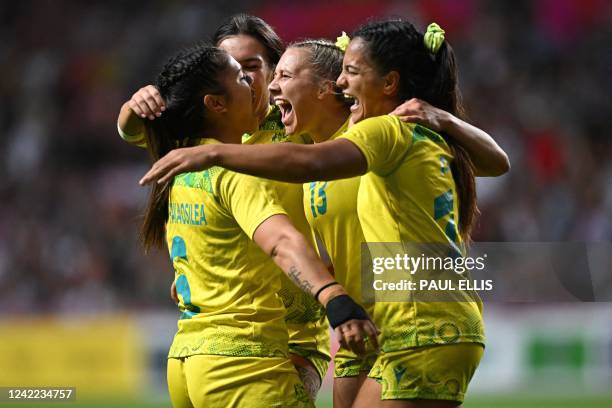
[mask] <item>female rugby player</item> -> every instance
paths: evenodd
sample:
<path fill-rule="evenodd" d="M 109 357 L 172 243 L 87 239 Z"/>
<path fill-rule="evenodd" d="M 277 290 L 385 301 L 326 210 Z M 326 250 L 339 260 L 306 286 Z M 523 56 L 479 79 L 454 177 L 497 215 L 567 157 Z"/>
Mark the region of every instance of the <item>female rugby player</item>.
<path fill-rule="evenodd" d="M 264 181 L 219 168 L 186 174 L 165 185 L 158 184 L 153 188 L 142 231 L 145 247 L 162 244 L 165 238 L 175 270 L 182 314 L 178 330 L 169 353 L 168 368 L 168 385 L 173 405 L 178 407 L 231 406 L 313 406 L 288 357 L 288 336 L 285 321 L 285 309 L 276 293 L 280 290 L 280 274 L 271 265 L 272 259 L 303 290 L 316 296 L 327 309 L 328 318 L 343 339 L 356 351 L 363 349 L 363 337 L 376 339 L 376 330 L 364 311 L 333 280 L 304 238 L 290 223 L 283 208 L 278 205 L 275 192 Z M 243 74 L 238 63 L 225 52 L 213 47 L 201 45 L 185 51 L 170 60 L 158 77 L 156 85 L 166 104 L 164 115 L 148 125 L 146 144 L 154 160 L 177 146 L 240 143 L 243 134 L 251 131 L 258 125 L 254 110 L 255 100 L 248 77 Z"/>
<path fill-rule="evenodd" d="M 214 43 L 229 54 L 240 63 L 243 71 L 250 78 L 255 97 L 255 109 L 258 125 L 253 133 L 243 135 L 243 142 L 249 144 L 288 142 L 304 144 L 310 142 L 310 138 L 302 135 L 286 135 L 280 117 L 279 109 L 270 103 L 268 84 L 272 79 L 275 67 L 284 49 L 284 44 L 272 28 L 260 18 L 244 14 L 238 14 L 227 19 L 216 31 L 213 36 Z M 279 292 L 287 309 L 286 321 L 289 331 L 289 341 L 290 355 L 310 396 L 314 400 L 327 371 L 330 359 L 330 345 L 329 330 L 323 310 L 317 302 L 298 288 L 283 275 L 281 279 L 282 286 Z M 143 119 L 153 120 L 161 116 L 165 108 L 165 102 L 155 86 L 148 85 L 136 92 L 132 98 L 123 105 L 118 120 L 119 133 L 126 142 L 140 146 L 146 146 Z M 282 205 L 294 226 L 305 236 L 311 240 L 310 230 L 302 209 L 302 190 L 300 185 L 277 182 L 272 184 Z M 173 281 L 171 292 L 173 299 L 177 300 L 176 283 Z"/>
<path fill-rule="evenodd" d="M 397 118 L 381 115 L 392 110 L 405 98 L 418 97 L 461 115 L 454 57 L 451 47 L 443 39 L 441 30 L 432 27 L 425 36 L 417 32 L 412 25 L 399 21 L 368 24 L 356 32 L 344 59 L 344 70 L 337 83 L 355 101 L 351 107 L 351 121 L 357 125 L 335 140 L 309 146 L 275 146 L 203 148 L 175 151 L 156 164 L 141 182 L 147 182 L 159 178 L 162 182 L 185 169 L 204 168 L 214 164 L 271 178 L 297 182 L 334 179 L 362 174 L 358 202 L 358 213 L 366 240 L 372 242 L 450 242 L 458 244 L 467 239 L 475 211 L 474 175 L 465 152 L 451 141 L 421 126 L 401 123 Z M 371 379 L 366 380 L 356 401 L 357 406 L 392 400 L 382 404 L 392 406 L 457 406 L 463 398 L 468 383 L 480 359 L 484 339 L 480 302 L 458 302 L 442 305 L 438 304 L 382 303 L 376 306 L 375 319 L 382 328 L 384 353 L 378 357 L 369 376 L 379 380 L 384 386 Z M 425 361 L 432 371 L 422 369 Z M 430 382 L 442 375 L 444 381 Z M 293 111 L 284 110 L 283 119 Z"/>
<path fill-rule="evenodd" d="M 318 137 L 319 141 L 326 140 L 331 133 L 339 133 L 338 121 L 344 122 L 348 114 L 347 105 L 330 95 L 331 104 L 326 100 L 321 101 L 316 98 L 301 109 L 298 103 L 294 104 L 299 111 L 292 117 L 300 117 L 300 122 L 306 122 L 306 128 L 285 133 L 279 110 L 269 104 L 270 96 L 267 86 L 283 48 L 282 42 L 270 26 L 257 17 L 240 14 L 230 18 L 218 28 L 214 36 L 215 43 L 239 61 L 246 74 L 251 78 L 256 97 L 256 113 L 260 123 L 258 130 L 242 141 L 249 144 L 288 141 L 295 143 L 309 143 L 309 134 Z M 329 359 L 329 337 L 324 315 L 316 303 L 283 277 L 281 295 L 288 310 L 286 319 L 290 335 L 290 355 L 310 396 L 314 400 L 327 370 Z M 442 126 L 469 150 L 477 167 L 484 174 L 489 174 L 504 161 L 503 153 L 487 134 L 421 101 L 411 100 L 396 110 L 406 120 L 416 120 L 437 130 Z M 118 121 L 120 133 L 125 140 L 135 145 L 146 146 L 143 124 L 139 117 L 153 119 L 160 116 L 165 108 L 163 100 L 155 86 L 149 85 L 138 91 L 123 107 Z M 355 386 L 365 375 L 355 375 L 355 370 L 367 370 L 364 360 L 342 348 L 335 358 L 336 367 L 335 376 L 345 379 L 335 381 L 335 394 L 349 399 L 348 406 L 356 390 Z M 340 72 L 342 55 L 337 47 L 330 44 L 306 42 L 301 45 L 308 48 L 317 72 L 316 81 L 335 79 Z M 309 228 L 301 208 L 302 195 L 300 186 L 287 183 L 275 183 L 275 187 L 282 204 L 296 228 L 310 238 Z M 351 244 L 362 242 L 360 228 L 354 239 L 340 246 L 346 250 L 333 256 L 333 263 L 343 283 L 351 285 L 348 291 L 358 297 L 358 292 L 352 289 L 360 288 L 360 279 L 358 275 L 349 280 L 343 280 L 345 260 L 358 266 L 358 260 L 350 255 L 357 246 Z M 352 189 L 328 187 L 328 190 L 339 190 L 342 196 L 352 190 L 356 196 L 358 181 L 356 177 L 351 183 Z M 305 191 L 304 199 L 309 201 L 319 188 Z M 349 211 L 350 217 L 343 218 L 358 224 L 355 211 Z M 356 200 L 343 200 L 351 209 L 355 210 Z M 327 249 L 338 250 L 328 237 Z M 177 302 L 176 287 L 173 281 L 171 293 Z M 348 353 L 351 358 L 343 359 L 344 353 Z M 324 123 L 325 129 L 316 129 Z M 347 229 L 355 227 L 348 222 Z M 345 185 L 343 180 L 334 184 Z M 297 49 L 298 43 L 290 48 Z M 339 243 L 345 240 L 334 240 Z"/>
<path fill-rule="evenodd" d="M 287 134 L 309 134 L 316 143 L 335 139 L 347 130 L 349 107 L 334 81 L 342 71 L 343 51 L 334 44 L 325 40 L 306 40 L 290 44 L 277 65 L 275 80 L 269 86 L 273 99 L 281 108 Z M 304 210 L 314 234 L 322 241 L 333 265 L 335 278 L 362 304 L 360 262 L 361 243 L 365 241 L 357 215 L 357 196 L 359 185 L 359 177 L 338 180 L 304 183 Z M 450 133 L 469 147 L 470 156 L 479 164 L 480 174 L 493 175 L 507 160 L 506 155 L 486 133 L 473 127 L 448 113 L 435 108 L 423 101 L 413 99 L 397 110 L 400 115 L 407 109 L 411 114 L 410 120 L 418 119 L 419 123 L 435 130 Z M 341 347 L 334 357 L 334 384 L 333 391 L 335 407 L 351 407 L 359 389 L 376 358 L 373 351 L 362 357 Z"/>

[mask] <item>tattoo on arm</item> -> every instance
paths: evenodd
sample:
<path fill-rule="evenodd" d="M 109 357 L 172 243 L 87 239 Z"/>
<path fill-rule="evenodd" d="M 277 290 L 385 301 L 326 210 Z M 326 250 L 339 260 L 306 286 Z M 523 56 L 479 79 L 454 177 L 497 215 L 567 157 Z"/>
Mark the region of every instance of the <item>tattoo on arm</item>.
<path fill-rule="evenodd" d="M 321 380 L 316 370 L 312 367 L 306 367 L 296 366 L 297 371 L 300 378 L 304 386 L 306 392 L 312 401 L 316 401 L 317 394 L 321 386 Z"/>
<path fill-rule="evenodd" d="M 298 287 L 304 291 L 310 294 L 312 294 L 312 290 L 314 286 L 306 279 L 301 279 L 301 273 L 295 266 L 291 266 L 288 274 L 289 276 Z"/>

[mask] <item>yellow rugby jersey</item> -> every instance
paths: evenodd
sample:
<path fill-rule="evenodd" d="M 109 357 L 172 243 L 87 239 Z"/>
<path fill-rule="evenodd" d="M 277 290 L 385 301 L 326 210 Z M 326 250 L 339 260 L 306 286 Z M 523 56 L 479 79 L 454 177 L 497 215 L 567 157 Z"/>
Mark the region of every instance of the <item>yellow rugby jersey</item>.
<path fill-rule="evenodd" d="M 457 229 L 458 201 L 455 186 L 449 165 L 453 159 L 451 150 L 440 135 L 420 125 L 403 123 L 397 116 L 387 115 L 364 120 L 356 124 L 340 137 L 351 141 L 360 149 L 367 161 L 367 173 L 361 177 L 358 198 L 358 215 L 367 242 L 438 243 L 448 244 L 457 249 L 463 246 Z M 406 302 L 377 302 L 374 309 L 374 320 L 382 330 L 383 351 L 394 351 L 416 346 L 462 342 L 485 342 L 482 319 L 482 305 L 475 292 L 459 291 L 458 297 L 466 301 L 450 302 L 415 302 L 408 293 Z"/>
<path fill-rule="evenodd" d="M 279 296 L 281 272 L 269 257 L 252 240 L 253 233 L 263 221 L 276 214 L 287 214 L 277 202 L 274 191 L 265 180 L 237 173 L 218 167 L 214 167 L 206 171 L 183 174 L 175 177 L 170 191 L 168 220 L 166 225 L 167 243 L 175 271 L 175 281 L 182 314 L 168 357 L 183 357 L 196 354 L 206 354 L 236 356 L 286 356 L 288 349 L 288 337 L 283 304 Z M 203 139 L 202 144 L 220 143 L 212 139 Z"/>
<path fill-rule="evenodd" d="M 329 255 L 333 267 L 336 280 L 343 285 L 355 300 L 363 304 L 361 293 L 361 244 L 366 241 L 357 215 L 357 201 L 360 176 L 330 181 L 303 183 L 303 205 L 307 220 L 312 230 L 322 242 Z M 329 140 L 334 140 L 347 130 L 348 124 L 347 120 Z"/>
<path fill-rule="evenodd" d="M 325 355 L 329 358 L 330 350 L 328 326 L 323 307 L 314 298 L 297 287 L 285 274 L 281 272 L 281 289 L 279 293 L 287 309 L 286 320 L 289 332 L 290 351 L 305 356 L 305 352 L 316 351 Z M 316 245 L 313 240 L 309 225 L 305 217 L 302 201 L 302 188 L 300 184 L 269 181 L 269 183 L 275 191 L 280 203 L 287 213 L 292 223 L 309 241 L 316 250 Z M 270 106 L 267 118 L 253 135 L 243 135 L 243 144 L 264 144 L 288 142 L 302 144 L 311 143 L 310 138 L 306 136 L 286 135 L 281 119 L 280 111 L 277 106 Z"/>

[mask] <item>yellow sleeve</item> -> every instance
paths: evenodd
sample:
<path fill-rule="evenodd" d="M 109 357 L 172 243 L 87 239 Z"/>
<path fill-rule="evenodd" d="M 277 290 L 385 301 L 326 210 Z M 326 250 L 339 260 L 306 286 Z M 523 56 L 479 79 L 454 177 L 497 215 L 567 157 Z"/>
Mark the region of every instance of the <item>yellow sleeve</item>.
<path fill-rule="evenodd" d="M 367 171 L 376 173 L 381 176 L 385 176 L 391 173 L 400 164 L 412 145 L 413 141 L 412 134 L 412 127 L 407 126 L 402 124 L 397 116 L 385 115 L 366 119 L 354 125 L 345 133 L 337 139 L 343 138 L 347 139 L 356 145 L 365 157 L 367 161 Z"/>
<path fill-rule="evenodd" d="M 221 198 L 243 231 L 252 239 L 255 232 L 259 225 L 271 216 L 279 214 L 288 215 L 281 205 L 274 190 L 270 184 L 270 181 L 243 174 L 227 171 L 221 179 L 220 192 Z"/>

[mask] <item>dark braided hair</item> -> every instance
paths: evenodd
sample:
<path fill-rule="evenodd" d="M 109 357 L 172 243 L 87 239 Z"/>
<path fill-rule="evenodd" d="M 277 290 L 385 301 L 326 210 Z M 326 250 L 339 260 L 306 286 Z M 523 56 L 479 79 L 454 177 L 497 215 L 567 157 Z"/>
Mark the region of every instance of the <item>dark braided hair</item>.
<path fill-rule="evenodd" d="M 336 84 L 336 79 L 341 75 L 344 54 L 342 50 L 333 43 L 324 39 L 307 39 L 292 43 L 287 48 L 294 48 L 307 49 L 310 54 L 308 62 L 312 67 L 315 73 L 319 78 L 332 81 L 334 85 L 334 90 L 336 97 L 339 101 L 346 102 L 341 90 Z"/>
<path fill-rule="evenodd" d="M 352 34 L 352 38 L 361 38 L 367 45 L 366 50 L 367 56 L 382 77 L 393 70 L 400 74 L 398 97 L 398 101 L 404 101 L 413 98 L 419 98 L 460 118 L 466 118 L 458 85 L 457 66 L 453 49 L 445 40 L 437 53 L 433 53 L 424 46 L 424 36 L 411 23 L 398 19 L 366 23 Z M 442 135 L 451 149 L 455 158 L 452 163 L 451 169 L 459 198 L 459 229 L 464 241 L 469 242 L 471 229 L 478 213 L 474 172 L 474 168 L 468 153 L 451 138 L 446 135 Z"/>
<path fill-rule="evenodd" d="M 262 19 L 258 17 L 241 13 L 230 17 L 221 24 L 214 34 L 213 39 L 215 45 L 219 46 L 222 41 L 229 37 L 239 35 L 247 35 L 255 38 L 265 49 L 268 66 L 273 70 L 285 49 L 284 44 L 273 28 Z"/>
<path fill-rule="evenodd" d="M 155 85 L 165 102 L 166 109 L 162 116 L 146 123 L 146 134 L 148 150 L 154 162 L 175 148 L 194 145 L 196 140 L 201 136 L 206 124 L 206 109 L 202 100 L 206 94 L 225 94 L 225 90 L 219 80 L 220 74 L 228 67 L 229 56 L 223 51 L 204 42 L 193 47 L 184 50 L 169 60 L 157 78 Z M 162 247 L 164 240 L 165 226 L 168 216 L 168 203 L 170 183 L 163 185 L 155 184 L 151 192 L 141 231 L 141 238 L 146 251 L 153 246 Z"/>

